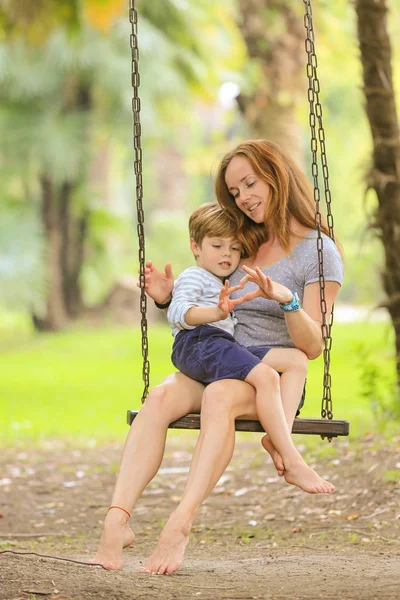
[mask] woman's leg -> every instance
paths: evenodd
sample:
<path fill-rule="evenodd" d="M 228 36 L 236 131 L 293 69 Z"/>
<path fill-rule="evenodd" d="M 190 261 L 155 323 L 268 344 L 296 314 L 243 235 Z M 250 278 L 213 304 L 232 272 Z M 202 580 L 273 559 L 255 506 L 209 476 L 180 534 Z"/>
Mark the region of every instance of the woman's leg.
<path fill-rule="evenodd" d="M 169 574 L 175 571 L 182 563 L 192 523 L 202 503 L 217 483 L 230 461 L 233 453 L 235 438 L 235 427 L 234 420 L 239 417 L 256 418 L 255 392 L 253 387 L 241 381 L 235 380 L 223 380 L 209 385 L 204 391 L 201 412 L 201 430 L 194 453 L 186 486 L 181 502 L 170 517 L 160 536 L 156 549 L 142 569 L 148 573 Z"/>
<path fill-rule="evenodd" d="M 163 457 L 168 425 L 188 413 L 200 410 L 202 394 L 205 386 L 179 373 L 174 373 L 161 384 L 152 389 L 141 410 L 133 422 L 127 437 L 110 506 L 120 506 L 130 513 L 144 489 L 157 473 Z M 122 569 L 122 549 L 133 542 L 134 535 L 128 524 L 128 515 L 119 509 L 112 509 L 107 513 L 98 551 L 91 562 L 100 563 L 110 569 Z"/>
<path fill-rule="evenodd" d="M 257 411 L 260 421 L 276 449 L 282 458 L 284 466 L 284 477 L 287 482 L 296 485 L 308 493 L 329 493 L 335 490 L 333 485 L 319 476 L 312 468 L 308 466 L 296 448 L 292 440 L 282 404 L 280 392 L 280 377 L 276 371 L 264 363 L 260 363 L 254 367 L 245 379 L 256 388 L 256 401 Z"/>
<path fill-rule="evenodd" d="M 290 431 L 291 431 L 298 408 L 303 392 L 308 369 L 308 360 L 306 355 L 300 350 L 293 348 L 274 348 L 267 353 L 262 362 L 268 365 L 281 374 L 280 379 L 280 385 L 283 408 Z M 266 434 L 262 439 L 262 446 L 269 452 L 277 470 L 279 475 L 283 475 L 284 467 L 282 459 L 269 437 Z"/>

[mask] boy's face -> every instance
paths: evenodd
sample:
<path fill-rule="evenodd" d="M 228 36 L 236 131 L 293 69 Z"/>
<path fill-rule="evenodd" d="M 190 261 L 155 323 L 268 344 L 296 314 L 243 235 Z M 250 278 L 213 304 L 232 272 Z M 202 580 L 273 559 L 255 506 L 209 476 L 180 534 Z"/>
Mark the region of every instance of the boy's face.
<path fill-rule="evenodd" d="M 201 244 L 197 244 L 192 238 L 190 241 L 191 250 L 196 258 L 197 265 L 201 267 L 222 279 L 226 278 L 235 271 L 239 264 L 241 257 L 242 246 L 235 238 L 217 237 L 211 237 L 205 236 Z"/>

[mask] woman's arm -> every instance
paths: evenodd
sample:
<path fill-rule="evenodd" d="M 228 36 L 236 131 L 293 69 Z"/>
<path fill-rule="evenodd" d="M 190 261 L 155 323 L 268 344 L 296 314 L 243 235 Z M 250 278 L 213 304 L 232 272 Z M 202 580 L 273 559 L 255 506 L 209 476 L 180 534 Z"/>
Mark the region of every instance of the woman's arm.
<path fill-rule="evenodd" d="M 320 293 L 319 282 L 310 284 L 305 287 L 302 309 L 295 312 L 285 312 L 285 319 L 289 334 L 296 347 L 304 352 L 310 360 L 317 358 L 323 351 L 323 340 L 321 327 L 322 321 L 320 302 Z M 241 287 L 248 281 L 252 281 L 259 286 L 258 290 L 246 294 L 241 298 L 234 301 L 237 305 L 260 296 L 282 303 L 288 303 L 292 297 L 292 292 L 285 286 L 273 281 L 268 277 L 257 267 L 253 270 L 243 265 L 243 268 L 248 275 L 241 280 Z M 326 318 L 329 323 L 332 306 L 340 287 L 340 283 L 325 281 L 325 296 L 327 312 Z"/>
<path fill-rule="evenodd" d="M 305 287 L 302 310 L 294 312 L 285 312 L 285 318 L 289 334 L 295 346 L 304 352 L 311 361 L 316 358 L 322 353 L 324 346 L 321 327 L 322 319 L 320 300 L 320 291 L 319 282 L 310 284 Z M 325 296 L 327 312 L 325 320 L 329 323 L 332 306 L 340 288 L 340 283 L 327 281 L 325 284 Z"/>

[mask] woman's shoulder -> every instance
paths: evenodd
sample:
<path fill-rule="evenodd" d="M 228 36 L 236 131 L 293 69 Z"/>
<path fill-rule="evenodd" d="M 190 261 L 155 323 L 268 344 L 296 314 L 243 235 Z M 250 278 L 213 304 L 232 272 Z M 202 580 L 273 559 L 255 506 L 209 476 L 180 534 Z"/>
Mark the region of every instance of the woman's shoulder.
<path fill-rule="evenodd" d="M 317 230 L 310 230 L 306 235 L 299 243 L 294 250 L 303 253 L 305 252 L 312 256 L 317 253 L 320 246 L 318 242 L 319 237 Z M 321 231 L 322 247 L 325 256 L 326 253 L 331 256 L 337 256 L 341 259 L 341 254 L 339 249 L 334 240 L 328 235 Z"/>
<path fill-rule="evenodd" d="M 322 249 L 322 256 L 324 273 L 326 279 L 341 283 L 344 275 L 343 268 L 343 263 L 340 251 L 332 238 L 321 231 L 322 245 L 318 241 L 318 231 L 312 230 L 307 235 L 299 244 L 295 249 L 294 257 L 297 273 L 303 273 L 307 284 L 319 280 L 319 266 L 321 258 L 320 249 Z"/>

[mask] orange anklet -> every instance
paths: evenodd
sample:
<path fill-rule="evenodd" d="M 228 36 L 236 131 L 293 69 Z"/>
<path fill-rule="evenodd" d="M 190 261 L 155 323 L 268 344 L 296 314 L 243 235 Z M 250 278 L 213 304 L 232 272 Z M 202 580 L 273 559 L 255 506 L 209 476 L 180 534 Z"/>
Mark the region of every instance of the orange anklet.
<path fill-rule="evenodd" d="M 129 519 L 131 515 L 130 514 L 127 510 L 119 506 L 113 505 L 114 506 L 110 506 L 107 512 L 111 511 L 110 510 L 115 508 L 120 510 L 126 513 L 128 515 Z"/>

